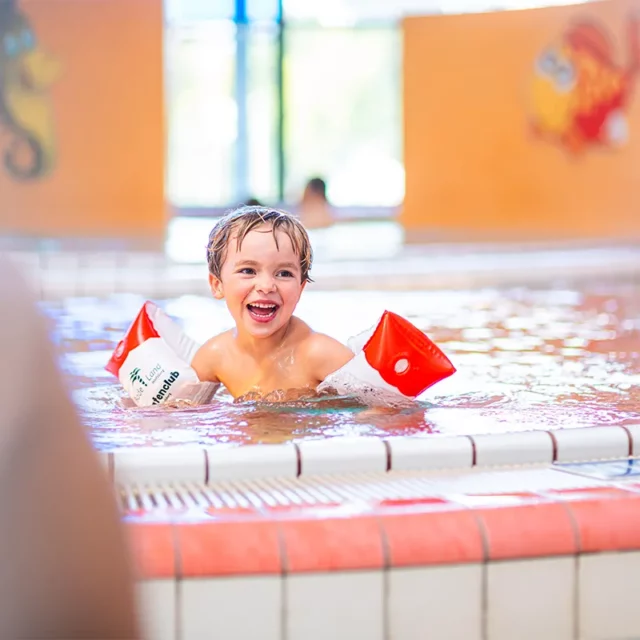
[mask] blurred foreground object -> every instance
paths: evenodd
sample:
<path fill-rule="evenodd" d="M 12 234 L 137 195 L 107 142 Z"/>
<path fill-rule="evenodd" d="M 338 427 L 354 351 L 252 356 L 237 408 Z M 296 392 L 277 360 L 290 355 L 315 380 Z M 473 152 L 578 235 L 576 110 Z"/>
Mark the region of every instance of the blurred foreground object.
<path fill-rule="evenodd" d="M 0 351 L 3 365 L 0 369 L 0 579 L 0 638 L 21 638 L 127 640 L 139 638 L 134 603 L 134 582 L 123 531 L 108 480 L 80 423 L 63 383 L 43 321 L 37 312 L 25 283 L 11 265 L 0 257 Z"/>

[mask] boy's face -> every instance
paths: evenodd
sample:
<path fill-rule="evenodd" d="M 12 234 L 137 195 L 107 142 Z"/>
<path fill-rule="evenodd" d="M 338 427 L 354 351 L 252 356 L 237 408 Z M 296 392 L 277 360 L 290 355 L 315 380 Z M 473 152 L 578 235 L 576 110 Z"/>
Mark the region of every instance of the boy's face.
<path fill-rule="evenodd" d="M 238 328 L 255 337 L 263 338 L 270 337 L 286 326 L 294 311 L 306 283 L 301 283 L 300 257 L 295 254 L 290 238 L 283 232 L 276 231 L 277 247 L 271 225 L 264 224 L 246 234 L 239 252 L 235 235 L 232 237 L 227 248 L 227 255 L 221 270 L 221 279 L 209 275 L 212 292 L 217 299 L 225 299 L 228 308 Z"/>

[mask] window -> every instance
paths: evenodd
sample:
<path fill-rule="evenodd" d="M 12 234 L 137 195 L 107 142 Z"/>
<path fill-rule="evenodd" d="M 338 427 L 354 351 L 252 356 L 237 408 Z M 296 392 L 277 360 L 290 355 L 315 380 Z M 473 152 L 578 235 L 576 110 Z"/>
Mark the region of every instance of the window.
<path fill-rule="evenodd" d="M 167 195 L 171 203 L 179 207 L 207 207 L 226 204 L 234 200 L 235 143 L 237 135 L 237 112 L 234 94 L 235 70 L 235 27 L 232 21 L 201 21 L 188 25 L 175 25 L 167 28 L 165 45 L 166 57 L 166 102 L 168 133 Z"/>
<path fill-rule="evenodd" d="M 307 27 L 291 27 L 286 34 L 285 98 L 286 128 L 286 196 L 295 202 L 308 178 L 318 174 L 326 179 L 330 201 L 336 206 L 393 206 L 400 203 L 404 195 L 404 174 L 402 164 L 401 44 L 399 31 L 393 27 L 365 29 L 326 29 Z"/>
<path fill-rule="evenodd" d="M 278 32 L 275 25 L 252 26 L 249 33 L 247 87 L 248 187 L 249 195 L 258 198 L 261 202 L 274 203 L 279 200 L 278 185 L 279 165 L 278 108 L 279 92 L 277 82 L 278 77 L 277 66 L 277 46 Z"/>
<path fill-rule="evenodd" d="M 329 200 L 339 207 L 396 207 L 404 198 L 404 171 L 402 161 L 401 33 L 398 22 L 403 15 L 448 12 L 460 12 L 578 3 L 577 0 L 306 0 L 165 0 L 166 35 L 167 197 L 176 208 L 226 208 L 253 196 L 265 202 L 297 201 L 307 180 L 317 174 L 327 179 Z M 279 41 L 282 12 L 285 18 L 283 87 L 279 85 Z M 281 139 L 279 114 L 283 109 L 285 120 Z M 284 171 L 283 194 L 280 178 Z"/>

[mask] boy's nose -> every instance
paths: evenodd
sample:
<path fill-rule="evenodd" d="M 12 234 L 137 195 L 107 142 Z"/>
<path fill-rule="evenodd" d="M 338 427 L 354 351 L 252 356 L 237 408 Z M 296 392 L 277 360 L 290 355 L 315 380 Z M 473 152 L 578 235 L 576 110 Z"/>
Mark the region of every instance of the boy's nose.
<path fill-rule="evenodd" d="M 257 289 L 264 293 L 269 293 L 275 289 L 275 280 L 270 276 L 264 276 L 261 277 L 257 284 Z"/>

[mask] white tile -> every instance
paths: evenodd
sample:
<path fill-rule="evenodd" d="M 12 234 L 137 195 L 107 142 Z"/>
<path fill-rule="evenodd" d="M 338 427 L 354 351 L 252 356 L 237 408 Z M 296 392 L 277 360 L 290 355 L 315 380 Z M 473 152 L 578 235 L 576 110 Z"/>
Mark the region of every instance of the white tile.
<path fill-rule="evenodd" d="M 575 640 L 575 572 L 576 560 L 572 557 L 562 557 L 487 563 L 487 640 L 542 640 Z"/>
<path fill-rule="evenodd" d="M 176 620 L 176 597 L 177 593 L 176 582 L 172 579 L 156 579 L 158 580 L 140 581 L 136 583 L 139 615 L 142 633 L 145 640 L 178 640 Z"/>
<path fill-rule="evenodd" d="M 198 482 L 203 483 L 205 479 L 206 465 L 204 449 L 181 447 L 147 448 L 121 449 L 114 452 L 114 481 L 119 484 L 134 483 L 141 485 L 162 482 Z"/>
<path fill-rule="evenodd" d="M 635 425 L 626 425 L 626 427 L 629 432 L 631 436 L 632 442 L 632 456 L 640 456 L 640 424 Z"/>
<path fill-rule="evenodd" d="M 82 267 L 80 255 L 76 253 L 64 251 L 65 252 L 55 252 L 47 253 L 42 255 L 42 263 L 47 270 L 58 270 L 69 273 L 77 273 Z"/>
<path fill-rule="evenodd" d="M 54 299 L 58 297 L 71 297 L 77 295 L 77 289 L 78 283 L 75 274 L 52 270 L 47 272 L 41 271 L 37 276 L 35 284 L 37 289 L 44 298 Z"/>
<path fill-rule="evenodd" d="M 343 472 L 387 471 L 387 450 L 383 440 L 376 438 L 364 437 L 362 438 L 335 438 L 320 440 L 303 441 L 298 443 L 301 457 L 301 475 L 320 474 Z"/>
<path fill-rule="evenodd" d="M 92 269 L 101 270 L 114 270 L 116 267 L 120 259 L 118 253 L 114 251 L 92 251 L 87 257 L 87 261 Z"/>
<path fill-rule="evenodd" d="M 390 638 L 394 640 L 422 640 L 426 638 L 440 638 L 448 640 L 482 640 L 482 600 L 483 568 L 478 564 L 465 565 L 400 569 L 389 570 L 388 581 L 388 621 Z"/>
<path fill-rule="evenodd" d="M 374 572 L 347 572 L 300 574 L 289 575 L 285 578 L 286 608 L 286 640 L 353 640 L 361 638 L 368 640 L 384 640 L 384 575 L 382 571 Z"/>
<path fill-rule="evenodd" d="M 221 447 L 207 449 L 209 481 L 233 479 L 250 479 L 266 477 L 296 477 L 298 464 L 296 448 L 291 444 L 275 445 L 248 445 L 231 448 Z"/>
<path fill-rule="evenodd" d="M 82 286 L 85 293 L 92 296 L 106 296 L 115 293 L 116 289 L 116 274 L 115 269 L 95 269 L 85 275 L 82 281 Z"/>
<path fill-rule="evenodd" d="M 430 436 L 428 437 L 399 437 L 386 439 L 391 451 L 391 469 L 396 470 L 437 470 L 441 469 L 470 468 L 473 463 L 473 449 L 471 440 L 466 436 Z"/>
<path fill-rule="evenodd" d="M 557 443 L 557 462 L 584 461 L 627 457 L 629 453 L 629 438 L 627 433 L 623 428 L 614 426 L 596 427 L 554 430 L 553 435 Z"/>
<path fill-rule="evenodd" d="M 282 594 L 282 578 L 278 576 L 260 577 L 243 577 L 187 579 L 180 584 L 181 595 L 180 600 L 182 640 L 203 640 L 207 639 L 242 640 L 254 639 L 267 640 L 281 640 L 283 611 Z"/>
<path fill-rule="evenodd" d="M 637 590 L 635 584 L 640 571 L 640 552 L 623 552 L 584 555 L 579 558 L 579 598 L 580 638 L 591 640 L 626 640 L 640 637 L 640 609 Z"/>
<path fill-rule="evenodd" d="M 553 463 L 553 441 L 549 433 L 544 431 L 527 431 L 501 434 L 474 435 L 470 437 L 475 441 L 476 453 L 476 466 L 505 465 L 543 463 Z"/>

